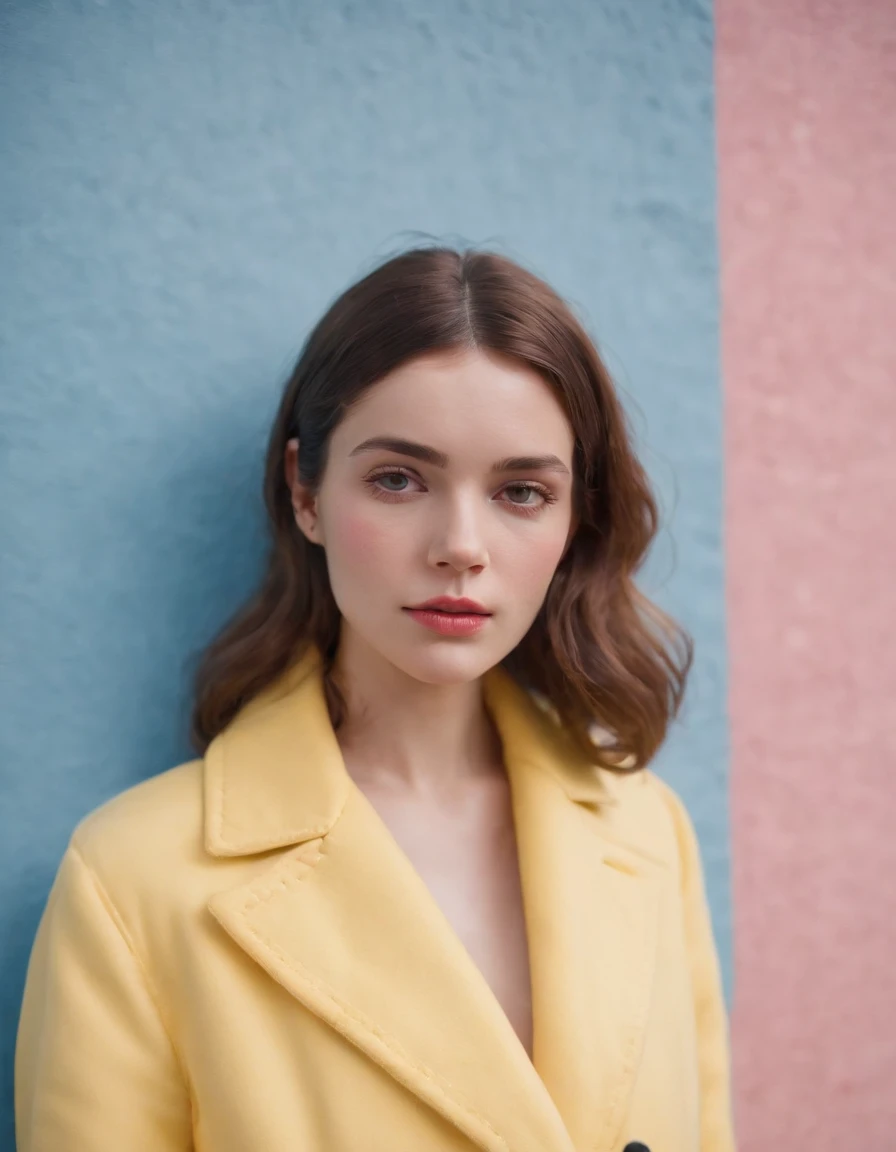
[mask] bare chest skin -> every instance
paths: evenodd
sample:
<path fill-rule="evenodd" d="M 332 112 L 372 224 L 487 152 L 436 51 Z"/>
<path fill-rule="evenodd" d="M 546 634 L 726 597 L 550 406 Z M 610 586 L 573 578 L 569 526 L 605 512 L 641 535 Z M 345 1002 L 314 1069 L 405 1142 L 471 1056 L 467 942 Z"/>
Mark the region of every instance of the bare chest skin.
<path fill-rule="evenodd" d="M 494 993 L 530 1058 L 532 1054 L 531 986 L 527 940 L 509 784 L 505 778 L 497 777 L 471 783 L 457 799 L 439 801 L 363 783 L 358 784 L 422 879 Z"/>

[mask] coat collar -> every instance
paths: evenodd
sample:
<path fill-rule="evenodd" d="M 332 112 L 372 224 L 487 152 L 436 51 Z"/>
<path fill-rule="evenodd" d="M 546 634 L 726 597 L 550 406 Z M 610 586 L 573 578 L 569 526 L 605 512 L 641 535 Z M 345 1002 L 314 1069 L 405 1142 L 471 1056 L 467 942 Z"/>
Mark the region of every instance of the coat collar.
<path fill-rule="evenodd" d="M 237 944 L 288 991 L 487 1152 L 564 1152 L 615 1145 L 632 1089 L 646 1025 L 654 967 L 664 859 L 654 846 L 664 837 L 642 776 L 621 779 L 595 769 L 567 741 L 559 727 L 501 667 L 484 678 L 485 700 L 500 736 L 512 793 L 529 948 L 535 1036 L 531 1062 L 483 977 L 420 878 L 347 771 L 326 709 L 319 654 L 312 650 L 274 686 L 247 706 L 207 750 L 205 766 L 206 847 L 216 857 L 281 852 L 261 859 L 249 882 L 213 895 L 208 908 Z"/>
<path fill-rule="evenodd" d="M 272 685 L 242 709 L 231 724 L 212 741 L 205 755 L 205 847 L 214 856 L 238 856 L 260 853 L 326 835 L 338 818 L 351 785 L 326 707 L 319 651 L 313 646 Z M 612 776 L 595 768 L 562 735 L 546 708 L 516 683 L 500 664 L 484 675 L 483 683 L 484 700 L 500 734 L 506 761 L 534 766 L 551 774 L 571 801 L 608 807 L 617 803 Z"/>
<path fill-rule="evenodd" d="M 333 827 L 344 805 L 350 782 L 328 714 L 321 675 L 319 651 L 312 647 L 272 685 L 240 710 L 235 719 L 210 744 L 205 755 L 205 848 L 214 856 L 243 856 L 305 842 L 325 834 Z"/>

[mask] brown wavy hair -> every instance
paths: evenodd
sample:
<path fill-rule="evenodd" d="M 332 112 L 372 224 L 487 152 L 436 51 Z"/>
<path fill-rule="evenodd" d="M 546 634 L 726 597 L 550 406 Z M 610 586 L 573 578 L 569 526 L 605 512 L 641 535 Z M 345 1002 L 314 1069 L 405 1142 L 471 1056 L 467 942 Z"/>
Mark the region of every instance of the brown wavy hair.
<path fill-rule="evenodd" d="M 349 406 L 386 375 L 414 357 L 439 351 L 478 349 L 514 358 L 543 376 L 563 408 L 575 434 L 573 505 L 579 524 L 531 628 L 502 664 L 524 688 L 541 696 L 578 747 L 597 765 L 615 770 L 638 770 L 652 759 L 680 707 L 693 654 L 691 638 L 633 583 L 658 527 L 658 511 L 645 472 L 633 450 L 625 414 L 608 371 L 588 335 L 568 306 L 545 282 L 510 259 L 492 252 L 434 246 L 413 248 L 382 263 L 337 298 L 309 336 L 286 385 L 268 442 L 264 494 L 272 538 L 267 568 L 259 589 L 203 654 L 196 675 L 190 738 L 200 754 L 241 708 L 316 645 L 322 656 L 327 703 L 335 729 L 345 719 L 345 699 L 332 674 L 341 618 L 330 587 L 323 548 L 308 541 L 295 522 L 284 466 L 287 441 L 298 437 L 300 480 L 316 492 L 324 473 L 330 436 Z"/>

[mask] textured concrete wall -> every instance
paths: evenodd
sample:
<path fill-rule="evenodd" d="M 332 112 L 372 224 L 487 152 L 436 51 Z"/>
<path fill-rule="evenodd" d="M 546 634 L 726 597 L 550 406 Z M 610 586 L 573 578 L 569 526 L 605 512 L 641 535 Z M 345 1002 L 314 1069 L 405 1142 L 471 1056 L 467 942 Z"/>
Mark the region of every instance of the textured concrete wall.
<path fill-rule="evenodd" d="M 896 583 L 896 9 L 890 0 L 722 1 L 717 6 L 719 127 L 726 445 L 736 972 L 735 1061 L 742 1148 L 751 1152 L 786 1146 L 820 1151 L 896 1147 L 896 708 Z"/>
<path fill-rule="evenodd" d="M 631 400 L 647 461 L 662 490 L 669 519 L 648 582 L 695 633 L 699 654 L 687 716 L 659 764 L 691 804 L 706 854 L 713 910 L 728 969 L 727 749 L 721 533 L 721 426 L 718 369 L 711 15 L 708 0 L 521 0 L 483 4 L 424 1 L 128 0 L 42 4 L 24 0 L 4 4 L 0 69 L 0 325 L 0 418 L 3 552 L 0 567 L 1 700 L 0 957 L 4 1118 L 0 1147 L 11 1147 L 11 1048 L 27 954 L 54 869 L 75 821 L 108 795 L 187 756 L 185 663 L 249 589 L 259 568 L 261 450 L 283 376 L 309 325 L 334 293 L 413 229 L 499 246 L 532 264 L 575 302 L 599 337 Z"/>

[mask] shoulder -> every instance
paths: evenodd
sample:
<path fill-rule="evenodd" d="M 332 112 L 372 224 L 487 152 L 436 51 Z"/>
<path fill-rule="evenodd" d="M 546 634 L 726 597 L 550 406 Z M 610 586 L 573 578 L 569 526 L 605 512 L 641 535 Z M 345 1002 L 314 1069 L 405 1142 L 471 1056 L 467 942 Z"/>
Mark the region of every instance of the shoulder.
<path fill-rule="evenodd" d="M 202 853 L 203 825 L 203 761 L 198 759 L 183 763 L 133 786 L 111 798 L 82 819 L 72 834 L 69 850 L 75 852 L 104 885 L 126 890 L 158 883 L 169 886 L 187 866 Z"/>
<path fill-rule="evenodd" d="M 694 840 L 693 826 L 685 805 L 678 791 L 651 769 L 647 768 L 623 774 L 600 769 L 601 782 L 608 801 L 603 821 L 611 837 L 634 847 L 642 854 L 660 863 L 670 865 L 678 872 L 684 858 L 690 854 Z"/>
<path fill-rule="evenodd" d="M 675 788 L 649 768 L 636 769 L 628 767 L 631 757 L 621 760 L 618 770 L 592 765 L 583 766 L 578 750 L 572 753 L 573 766 L 566 771 L 569 744 L 564 742 L 551 759 L 574 799 L 593 805 L 600 814 L 602 831 L 607 839 L 616 841 L 661 864 L 673 864 L 677 869 L 682 857 L 693 851 L 695 841 L 693 826 L 683 800 Z M 529 689 L 528 693 L 551 744 L 562 729 L 556 710 L 542 694 Z M 599 744 L 606 732 L 596 723 L 591 726 L 591 738 Z"/>

